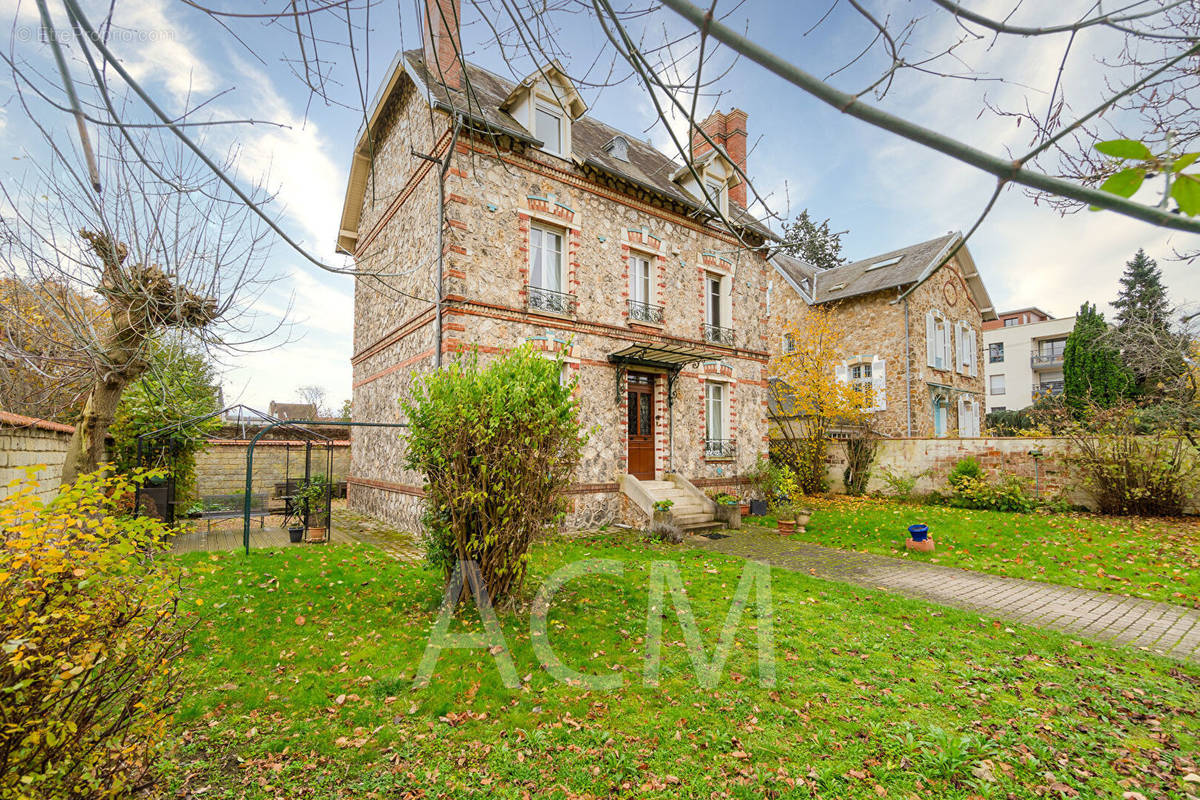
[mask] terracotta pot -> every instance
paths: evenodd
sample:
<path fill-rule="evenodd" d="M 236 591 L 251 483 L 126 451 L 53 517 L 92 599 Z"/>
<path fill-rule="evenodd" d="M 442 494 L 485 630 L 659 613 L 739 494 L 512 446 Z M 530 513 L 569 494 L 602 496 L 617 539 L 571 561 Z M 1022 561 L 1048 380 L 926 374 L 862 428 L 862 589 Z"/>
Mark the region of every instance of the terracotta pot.
<path fill-rule="evenodd" d="M 322 543 L 326 541 L 326 528 L 311 527 L 307 529 L 307 534 L 306 541 L 310 543 Z"/>
<path fill-rule="evenodd" d="M 919 541 L 910 538 L 904 542 L 907 549 L 922 552 L 930 552 L 935 549 L 934 540 L 930 537 Z"/>
<path fill-rule="evenodd" d="M 748 516 L 750 512 L 750 503 L 748 501 L 739 503 L 740 512 L 742 516 Z"/>
<path fill-rule="evenodd" d="M 778 520 L 778 530 L 781 535 L 789 535 L 795 532 L 796 520 Z"/>

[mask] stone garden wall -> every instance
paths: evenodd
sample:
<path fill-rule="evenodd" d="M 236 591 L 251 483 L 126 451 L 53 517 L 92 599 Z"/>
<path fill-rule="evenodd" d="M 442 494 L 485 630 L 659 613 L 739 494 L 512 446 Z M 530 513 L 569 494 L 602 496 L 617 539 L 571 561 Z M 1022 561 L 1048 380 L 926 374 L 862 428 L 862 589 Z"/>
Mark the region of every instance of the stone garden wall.
<path fill-rule="evenodd" d="M 38 475 L 41 497 L 48 500 L 55 492 L 59 484 L 68 444 L 74 430 L 72 426 L 26 417 L 0 411 L 0 498 L 7 497 L 10 492 L 7 484 L 14 479 L 23 478 L 27 467 L 44 466 Z"/>
<path fill-rule="evenodd" d="M 1073 504 L 1092 507 L 1092 497 L 1082 489 L 1068 468 L 1070 443 L 1067 439 L 1055 437 L 983 437 L 962 439 L 946 438 L 906 438 L 881 440 L 872 467 L 868 491 L 888 493 L 889 489 L 883 477 L 885 471 L 907 476 L 924 473 L 915 486 L 917 493 L 947 492 L 947 479 L 950 469 L 961 459 L 973 456 L 991 475 L 1012 474 L 1029 481 L 1032 487 L 1036 476 L 1043 498 L 1061 493 Z M 830 450 L 828 481 L 832 492 L 844 492 L 842 473 L 846 464 L 842 447 L 835 443 Z M 1039 450 L 1044 454 L 1035 470 L 1035 461 L 1029 452 Z M 1190 513 L 1200 512 L 1200 500 L 1192 502 Z"/>
<path fill-rule="evenodd" d="M 213 441 L 196 456 L 197 487 L 201 498 L 216 495 L 236 495 L 244 492 L 248 441 Z M 293 442 L 289 449 L 283 440 L 260 440 L 255 447 L 252 486 L 252 494 L 271 494 L 274 490 L 274 484 L 283 482 L 288 473 L 292 479 L 304 477 L 304 443 Z M 333 446 L 333 481 L 345 480 L 349 473 L 350 459 L 350 442 L 341 439 Z M 312 469 L 314 474 L 323 474 L 325 470 L 325 448 L 314 446 L 312 454 Z"/>

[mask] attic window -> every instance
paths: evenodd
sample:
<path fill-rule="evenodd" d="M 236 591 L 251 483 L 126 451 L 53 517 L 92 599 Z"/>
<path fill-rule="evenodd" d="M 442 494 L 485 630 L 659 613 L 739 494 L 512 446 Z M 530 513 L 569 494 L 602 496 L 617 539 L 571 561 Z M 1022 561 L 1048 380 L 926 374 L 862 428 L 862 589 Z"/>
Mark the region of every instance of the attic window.
<path fill-rule="evenodd" d="M 604 150 L 615 159 L 627 162 L 629 161 L 628 154 L 628 142 L 623 136 L 614 136 L 608 143 L 604 145 Z"/>
<path fill-rule="evenodd" d="M 707 195 L 706 201 L 713 206 L 715 210 L 722 214 L 727 213 L 727 188 L 725 182 L 712 177 L 705 177 L 704 184 L 704 188 Z"/>
<path fill-rule="evenodd" d="M 535 112 L 535 134 L 537 138 L 543 141 L 543 150 L 554 155 L 563 155 L 563 122 L 561 112 L 551 108 L 546 104 L 538 103 Z"/>
<path fill-rule="evenodd" d="M 898 256 L 874 263 L 867 267 L 865 271 L 870 271 L 898 264 L 903 258 L 903 256 Z"/>

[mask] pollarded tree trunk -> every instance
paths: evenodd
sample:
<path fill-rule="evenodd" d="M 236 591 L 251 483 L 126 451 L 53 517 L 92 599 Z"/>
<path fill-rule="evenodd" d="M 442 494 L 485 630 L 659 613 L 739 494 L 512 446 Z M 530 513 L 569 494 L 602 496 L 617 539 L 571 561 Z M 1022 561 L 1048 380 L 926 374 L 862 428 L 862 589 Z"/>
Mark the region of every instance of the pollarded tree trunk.
<path fill-rule="evenodd" d="M 151 339 L 159 332 L 168 328 L 202 328 L 217 316 L 216 300 L 195 293 L 173 280 L 155 265 L 136 264 L 126 267 L 127 247 L 104 234 L 83 230 L 80 234 L 103 264 L 102 281 L 99 290 L 107 305 L 113 327 L 102 348 L 103 368 L 89 392 L 82 415 L 69 444 L 61 480 L 63 485 L 73 482 L 80 475 L 98 469 L 105 459 L 106 439 L 124 389 L 146 371 L 145 351 Z"/>
<path fill-rule="evenodd" d="M 69 443 L 61 479 L 62 484 L 69 484 L 81 475 L 95 470 L 107 460 L 106 444 L 107 432 L 113 421 L 121 395 L 125 387 L 136 378 L 124 375 L 119 378 L 97 382 L 89 392 L 81 418 Z"/>

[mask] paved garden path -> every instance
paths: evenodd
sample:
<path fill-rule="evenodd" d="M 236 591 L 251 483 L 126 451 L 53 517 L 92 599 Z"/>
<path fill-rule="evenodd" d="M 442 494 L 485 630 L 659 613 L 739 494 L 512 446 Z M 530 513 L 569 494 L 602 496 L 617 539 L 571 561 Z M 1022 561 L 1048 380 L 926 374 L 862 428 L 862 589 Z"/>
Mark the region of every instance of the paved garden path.
<path fill-rule="evenodd" d="M 694 546 L 751 559 L 786 569 L 869 588 L 882 589 L 1040 627 L 1049 628 L 1093 639 L 1130 645 L 1181 660 L 1200 663 L 1200 611 L 1161 602 L 1029 580 L 1009 578 L 962 569 L 909 561 L 899 558 L 853 552 L 793 541 L 772 531 L 750 528 L 737 531 L 724 531 L 729 537 L 713 540 L 698 536 L 687 537 Z"/>

